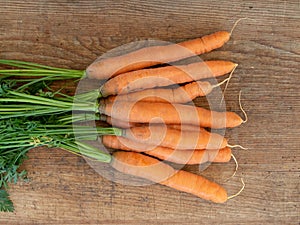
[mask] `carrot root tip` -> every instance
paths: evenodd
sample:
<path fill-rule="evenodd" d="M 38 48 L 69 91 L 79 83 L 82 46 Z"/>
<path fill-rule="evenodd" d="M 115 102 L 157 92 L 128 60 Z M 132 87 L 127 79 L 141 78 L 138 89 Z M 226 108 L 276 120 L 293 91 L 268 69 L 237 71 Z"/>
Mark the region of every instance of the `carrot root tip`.
<path fill-rule="evenodd" d="M 240 145 L 229 145 L 228 143 L 227 147 L 234 148 L 238 148 L 236 147 L 243 149 L 243 150 L 247 150 L 249 149 Z"/>
<path fill-rule="evenodd" d="M 241 188 L 236 194 L 232 195 L 227 198 L 228 200 L 233 198 L 236 197 L 241 194 L 241 193 L 244 189 L 245 188 L 245 184 L 243 178 L 241 178 L 242 187 Z"/>
<path fill-rule="evenodd" d="M 242 123 L 246 123 L 248 121 L 248 117 L 247 114 L 243 108 L 241 102 L 241 92 L 243 91 L 240 91 L 239 94 L 239 105 L 240 109 L 243 113 L 245 118 Z"/>
<path fill-rule="evenodd" d="M 228 79 L 223 92 L 222 98 L 220 104 L 221 105 L 224 99 L 225 93 L 229 84 L 229 82 L 232 77 L 235 70 L 238 65 L 237 62 L 234 67 L 230 73 L 229 77 L 226 79 Z"/>
<path fill-rule="evenodd" d="M 237 160 L 235 156 L 232 154 L 231 155 L 231 156 L 233 159 L 235 163 L 235 169 L 233 173 L 230 177 L 226 179 L 224 183 L 228 182 L 229 180 L 235 176 L 238 170 L 239 165 Z"/>
<path fill-rule="evenodd" d="M 212 85 L 212 88 L 216 88 L 216 87 L 220 86 L 229 81 L 229 77 L 225 79 L 219 83 L 218 83 L 214 85 Z"/>
<path fill-rule="evenodd" d="M 232 35 L 233 31 L 236 27 L 238 23 L 242 20 L 248 19 L 248 17 L 243 17 L 245 18 L 241 18 L 236 21 L 233 26 L 230 32 L 230 37 Z"/>

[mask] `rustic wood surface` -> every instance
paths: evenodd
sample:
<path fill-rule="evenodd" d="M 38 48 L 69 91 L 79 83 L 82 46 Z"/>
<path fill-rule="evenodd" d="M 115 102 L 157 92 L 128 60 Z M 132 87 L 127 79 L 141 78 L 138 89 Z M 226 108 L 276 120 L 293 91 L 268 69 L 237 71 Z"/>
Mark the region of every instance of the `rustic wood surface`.
<path fill-rule="evenodd" d="M 248 150 L 233 150 L 240 164 L 237 177 L 223 185 L 228 189 L 230 194 L 236 192 L 240 187 L 239 176 L 244 178 L 247 187 L 241 195 L 221 205 L 206 202 L 191 195 L 179 192 L 160 185 L 141 187 L 126 186 L 114 183 L 100 176 L 83 159 L 58 149 L 35 148 L 28 154 L 29 158 L 24 164 L 31 182 L 11 185 L 10 194 L 16 209 L 14 213 L 0 213 L 0 224 L 172 224 L 300 224 L 299 186 L 300 106 L 300 94 L 298 89 L 300 85 L 299 65 L 300 61 L 300 4 L 298 0 L 290 1 L 224 1 L 164 1 L 160 0 L 146 1 L 98 1 L 94 0 L 30 1 L 0 0 L 0 58 L 26 60 L 56 66 L 78 69 L 83 69 L 99 56 L 114 47 L 137 40 L 154 39 L 176 42 L 201 36 L 221 29 L 230 30 L 236 20 L 243 17 L 249 17 L 237 26 L 230 41 L 223 48 L 203 56 L 204 59 L 227 59 L 240 63 L 226 93 L 227 109 L 240 112 L 237 99 L 239 90 L 243 91 L 243 104 L 249 116 L 249 122 L 226 133 L 232 143 L 238 143 L 249 148 Z M 217 164 L 211 166 L 201 174 L 220 182 L 232 173 L 235 164 L 231 162 L 223 165 Z M 189 167 L 187 169 L 197 172 L 198 167 Z"/>

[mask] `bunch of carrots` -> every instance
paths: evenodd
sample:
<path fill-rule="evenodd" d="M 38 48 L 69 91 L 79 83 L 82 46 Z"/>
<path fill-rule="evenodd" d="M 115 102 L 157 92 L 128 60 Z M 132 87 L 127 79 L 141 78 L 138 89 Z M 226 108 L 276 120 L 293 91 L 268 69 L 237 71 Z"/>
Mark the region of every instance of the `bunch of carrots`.
<path fill-rule="evenodd" d="M 231 147 L 223 136 L 209 131 L 204 128 L 216 129 L 236 127 L 245 122 L 240 116 L 233 112 L 219 112 L 185 104 L 190 102 L 196 97 L 208 95 L 213 89 L 228 80 L 214 85 L 202 79 L 221 76 L 233 72 L 237 64 L 229 61 L 208 61 L 176 66 L 172 65 L 162 66 L 156 66 L 159 64 L 172 62 L 211 51 L 224 45 L 229 39 L 231 34 L 225 31 L 221 31 L 200 38 L 172 45 L 148 47 L 123 55 L 98 61 L 90 65 L 86 70 L 88 78 L 109 79 L 100 88 L 101 97 L 106 97 L 101 100 L 100 107 L 101 119 L 113 125 L 124 129 L 121 137 L 106 135 L 102 136 L 102 141 L 105 146 L 122 151 L 116 151 L 113 155 L 112 166 L 119 171 L 144 178 L 183 191 L 193 194 L 207 200 L 219 203 L 225 202 L 228 198 L 226 190 L 219 185 L 195 174 L 180 170 L 176 171 L 166 163 L 159 160 L 164 160 L 181 164 L 198 164 L 208 162 L 227 162 L 232 158 Z M 153 118 L 160 118 L 161 120 L 155 122 Z M 170 85 L 178 84 L 175 89 Z M 179 50 L 183 46 L 186 50 Z"/>
<path fill-rule="evenodd" d="M 39 120 L 38 131 L 35 126 L 28 135 L 24 133 L 24 142 L 29 147 L 35 147 L 37 142 L 41 146 L 60 146 L 73 153 L 96 159 L 107 163 L 120 172 L 144 178 L 197 196 L 218 203 L 223 203 L 229 198 L 225 189 L 218 184 L 210 181 L 203 177 L 186 171 L 175 169 L 163 160 L 180 164 L 199 164 L 207 162 L 227 162 L 232 158 L 231 147 L 226 138 L 207 129 L 235 128 L 245 122 L 237 113 L 225 111 L 219 112 L 188 104 L 197 97 L 207 95 L 230 78 L 218 84 L 212 84 L 204 79 L 222 76 L 233 72 L 238 64 L 228 61 L 218 60 L 192 63 L 178 66 L 164 64 L 174 62 L 208 52 L 221 47 L 230 39 L 231 32 L 221 31 L 200 38 L 171 45 L 146 47 L 126 54 L 97 61 L 90 65 L 85 71 L 69 70 L 10 60 L 2 60 L 0 63 L 7 66 L 17 67 L 17 69 L 0 70 L 4 80 L 17 78 L 20 83 L 17 88 L 8 90 L 0 97 L 0 122 L 9 118 L 25 118 L 25 124 L 32 119 Z M 72 96 L 52 91 L 45 82 L 72 78 L 81 79 L 87 78 L 105 80 L 104 84 L 98 89 Z M 102 143 L 107 147 L 115 150 L 111 155 L 105 154 L 105 160 L 100 157 L 94 157 L 101 151 L 79 142 L 74 139 L 74 133 L 77 129 L 84 133 L 79 140 L 96 140 L 96 136 L 101 136 Z M 101 120 L 111 124 L 113 128 L 97 128 L 93 130 L 80 124 L 88 120 Z M 39 89 L 29 91 L 29 87 L 35 86 L 42 83 L 43 90 L 47 88 L 52 93 L 47 95 Z M 86 148 L 85 152 L 76 151 L 76 146 Z M 63 137 L 69 137 L 68 146 L 64 145 Z M 46 119 L 50 115 L 59 118 L 55 121 Z M 70 130 L 72 123 L 76 122 L 76 129 Z M 43 144 L 40 133 L 44 132 L 43 139 L 48 141 Z M 87 112 L 92 112 L 93 116 L 87 116 Z M 50 145 L 48 140 L 55 140 Z M 28 77 L 22 80 L 18 77 Z M 6 150 L 11 148 L 2 147 Z M 62 145 L 53 145 L 58 143 Z"/>

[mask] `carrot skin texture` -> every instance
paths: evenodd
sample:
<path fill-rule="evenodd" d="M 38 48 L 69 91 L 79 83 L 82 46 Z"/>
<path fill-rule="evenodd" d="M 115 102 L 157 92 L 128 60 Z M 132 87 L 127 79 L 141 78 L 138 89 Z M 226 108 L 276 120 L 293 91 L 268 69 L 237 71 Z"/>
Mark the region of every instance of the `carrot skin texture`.
<path fill-rule="evenodd" d="M 123 128 L 129 128 L 135 126 L 141 126 L 141 124 L 137 123 L 123 121 L 118 119 L 112 118 L 112 117 L 101 114 L 100 116 L 100 120 L 105 122 L 114 127 Z"/>
<path fill-rule="evenodd" d="M 126 102 L 104 103 L 103 100 L 100 104 L 99 111 L 104 114 L 120 120 L 132 122 L 137 123 L 148 123 L 153 122 L 153 118 L 161 118 L 165 124 L 189 124 L 197 126 L 215 128 L 230 128 L 238 126 L 243 122 L 242 118 L 233 112 L 222 112 L 212 111 L 199 107 L 192 106 L 188 105 L 177 104 L 163 103 L 154 103 L 150 104 L 146 102 L 138 102 L 134 103 Z"/>
<path fill-rule="evenodd" d="M 221 76 L 231 72 L 236 66 L 234 62 L 217 60 L 215 61 L 211 61 L 199 62 L 186 65 L 172 66 L 168 66 L 156 68 L 145 69 L 133 71 L 121 74 L 109 80 L 101 86 L 100 91 L 102 96 L 105 97 L 110 95 L 125 94 L 146 89 L 184 83 L 202 79 Z"/>
<path fill-rule="evenodd" d="M 202 129 L 201 127 L 189 124 L 168 124 L 167 126 L 170 128 L 180 130 L 191 131 L 198 132 Z"/>
<path fill-rule="evenodd" d="M 159 102 L 182 103 L 186 103 L 191 101 L 197 97 L 201 96 L 205 96 L 213 90 L 212 85 L 208 82 L 192 82 L 180 87 L 173 89 L 157 88 L 159 89 L 148 89 L 136 92 L 132 92 L 127 94 L 114 96 L 108 96 L 105 100 L 106 103 L 112 103 L 116 101 L 124 101 L 135 102 L 139 101 L 148 102 Z"/>
<path fill-rule="evenodd" d="M 230 33 L 226 31 L 219 31 L 212 34 L 207 35 L 200 38 L 182 42 L 177 44 L 172 44 L 164 46 L 155 46 L 143 48 L 123 55 L 97 61 L 91 64 L 86 70 L 87 75 L 89 78 L 100 79 L 108 79 L 119 74 L 152 66 L 163 63 L 171 62 L 208 52 L 212 51 L 214 49 L 222 47 L 230 38 Z"/>
<path fill-rule="evenodd" d="M 222 136 L 216 133 L 211 133 L 202 128 L 201 127 L 200 132 L 186 131 L 182 131 L 166 127 L 159 126 L 155 126 L 147 127 L 133 127 L 128 129 L 124 129 L 122 136 L 131 140 L 142 143 L 152 145 L 158 145 L 174 149 L 218 149 L 226 147 L 228 144 L 226 139 Z"/>
<path fill-rule="evenodd" d="M 219 150 L 176 150 L 159 146 L 154 149 L 149 151 L 146 151 L 145 154 L 158 158 L 161 160 L 166 160 L 174 163 L 191 165 L 200 164 L 208 162 L 217 162 L 222 163 L 230 161 L 231 157 L 231 149 L 227 147 L 223 148 Z"/>
<path fill-rule="evenodd" d="M 128 151 L 143 152 L 148 155 L 153 156 L 161 160 L 165 160 L 176 163 L 181 164 L 188 164 L 192 165 L 195 164 L 199 164 L 209 162 L 226 162 L 230 161 L 231 157 L 231 149 L 227 147 L 223 148 L 219 150 L 205 150 L 201 149 L 189 150 L 175 150 L 167 147 L 146 145 L 143 143 L 139 143 L 129 140 L 125 138 L 111 135 L 102 136 L 102 142 L 106 147 Z"/>
<path fill-rule="evenodd" d="M 123 128 L 127 128 L 141 126 L 146 126 L 150 124 L 136 123 L 132 122 L 128 122 L 116 119 L 102 114 L 101 116 L 100 114 L 100 120 L 103 121 L 104 121 L 111 125 L 115 127 Z M 187 124 L 167 124 L 167 127 L 179 130 L 193 131 L 197 132 L 200 131 L 201 128 L 198 126 Z"/>
<path fill-rule="evenodd" d="M 230 37 L 231 34 L 229 32 L 225 31 L 220 31 L 213 33 L 194 40 L 182 42 L 178 44 L 190 50 L 195 54 L 197 55 L 209 52 L 215 49 L 222 47 L 225 43 L 229 41 Z M 197 48 L 194 48 L 194 46 L 197 46 Z"/>
<path fill-rule="evenodd" d="M 194 174 L 186 171 L 180 170 L 179 171 L 165 181 L 161 182 L 161 184 L 165 185 L 184 192 L 190 193 L 199 197 L 203 199 L 209 200 L 216 203 L 222 203 L 226 202 L 228 198 L 226 190 L 222 187 L 216 183 L 210 181 L 199 175 Z"/>
<path fill-rule="evenodd" d="M 143 155 L 139 153 L 131 152 L 116 152 L 113 154 L 113 158 L 111 162 L 111 166 L 117 170 L 124 173 L 144 178 L 184 192 L 190 193 L 203 199 L 212 201 L 218 203 L 224 203 L 227 199 L 227 193 L 225 189 L 219 185 L 215 183 L 210 181 L 199 175 L 180 170 L 176 171 L 170 166 L 156 159 Z"/>
<path fill-rule="evenodd" d="M 144 152 L 151 150 L 156 146 L 148 145 L 147 145 L 143 143 L 135 142 L 126 138 L 118 136 L 119 137 L 112 135 L 103 135 L 101 138 L 103 145 L 109 148 L 118 149 L 127 151 Z"/>
<path fill-rule="evenodd" d="M 144 178 L 158 183 L 166 179 L 174 174 L 175 170 L 170 166 L 166 164 L 162 163 L 158 160 L 150 157 L 145 157 L 139 153 L 129 152 L 123 152 L 119 151 L 114 153 L 112 159 L 111 163 L 112 167 L 121 172 Z"/>

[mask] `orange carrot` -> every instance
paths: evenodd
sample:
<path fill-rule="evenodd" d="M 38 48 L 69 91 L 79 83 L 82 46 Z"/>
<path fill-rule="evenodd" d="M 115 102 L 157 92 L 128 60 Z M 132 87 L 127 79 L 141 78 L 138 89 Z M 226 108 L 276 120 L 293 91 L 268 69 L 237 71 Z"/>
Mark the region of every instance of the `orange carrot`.
<path fill-rule="evenodd" d="M 156 159 L 146 156 L 140 155 L 139 153 L 129 152 L 120 152 L 122 151 L 113 153 L 113 156 L 111 162 L 112 167 L 123 173 L 129 174 L 141 177 L 155 182 L 159 182 L 166 179 L 174 174 L 175 170 L 170 166 L 166 164 L 160 162 Z"/>
<path fill-rule="evenodd" d="M 197 81 L 199 82 L 195 82 L 189 83 L 184 86 L 173 89 L 157 88 L 159 89 L 147 89 L 142 91 L 136 92 L 132 92 L 127 94 L 114 96 L 110 96 L 105 99 L 105 102 L 124 101 L 129 101 L 134 102 L 138 101 L 151 102 L 159 102 L 182 103 L 186 103 L 191 101 L 195 98 L 201 96 L 205 96 L 213 90 L 214 86 L 207 82 L 203 82 Z"/>
<path fill-rule="evenodd" d="M 155 148 L 155 146 L 147 144 L 136 142 L 123 137 L 112 135 L 104 135 L 102 136 L 101 137 L 101 141 L 103 144 L 105 146 L 109 148 L 124 150 L 129 151 L 141 152 L 145 152 L 151 150 Z"/>
<path fill-rule="evenodd" d="M 227 147 L 223 148 L 219 150 L 185 150 L 185 151 L 170 149 L 171 148 L 156 147 L 155 149 L 145 152 L 148 155 L 153 156 L 160 159 L 161 160 L 165 160 L 176 163 L 181 164 L 190 164 L 188 165 L 199 164 L 209 162 L 226 162 L 230 161 L 231 157 L 231 149 Z"/>
<path fill-rule="evenodd" d="M 136 123 L 132 122 L 128 122 L 120 120 L 101 114 L 100 116 L 100 120 L 103 121 L 104 121 L 111 125 L 115 127 L 122 128 L 127 128 L 141 126 L 146 126 L 150 124 Z M 167 124 L 168 127 L 171 128 L 179 130 L 194 131 L 200 131 L 200 127 L 198 126 L 187 124 Z"/>
<path fill-rule="evenodd" d="M 156 159 L 138 153 L 132 152 L 115 152 L 112 159 L 111 164 L 112 167 L 121 172 L 153 181 L 168 186 L 177 190 L 183 191 L 197 196 L 206 200 L 209 200 L 218 203 L 223 203 L 228 199 L 226 190 L 224 188 L 217 184 L 208 180 L 201 176 L 181 170 L 177 171 L 170 166 Z"/>
<path fill-rule="evenodd" d="M 134 71 L 121 74 L 118 76 L 111 79 L 104 83 L 100 89 L 101 95 L 104 97 L 111 95 L 124 94 L 136 91 L 158 87 L 167 86 L 175 84 L 179 84 L 207 78 L 221 76 L 226 74 L 232 71 L 232 70 L 238 65 L 229 61 L 208 61 L 204 62 L 199 62 L 186 65 L 174 66 L 168 66 L 156 68 L 139 70 Z"/>
<path fill-rule="evenodd" d="M 138 143 L 125 138 L 111 135 L 102 136 L 102 142 L 106 147 L 128 151 L 144 152 L 148 155 L 153 156 L 161 160 L 165 160 L 176 163 L 181 164 L 198 164 L 208 162 L 228 162 L 231 158 L 231 149 L 227 147 L 223 148 L 219 150 L 175 150 L 167 147 L 146 145 L 143 143 Z"/>
<path fill-rule="evenodd" d="M 140 49 L 123 55 L 105 59 L 92 63 L 86 70 L 87 75 L 89 78 L 104 79 L 108 79 L 113 76 L 130 71 L 144 68 L 163 63 L 173 62 L 181 59 L 208 52 L 212 51 L 214 49 L 222 47 L 230 38 L 230 33 L 226 31 L 221 31 L 205 36 L 199 38 L 179 43 L 180 44 L 172 44 L 164 46 L 153 46 Z"/>
<path fill-rule="evenodd" d="M 180 170 L 176 172 L 176 174 L 165 181 L 161 182 L 161 184 L 165 185 L 178 190 L 185 192 L 190 193 L 199 197 L 206 200 L 209 200 L 216 203 L 222 203 L 226 202 L 228 198 L 226 190 L 221 186 L 216 183 L 212 182 L 201 176 L 186 171 Z"/>
<path fill-rule="evenodd" d="M 150 104 L 146 102 L 138 102 L 134 103 L 130 102 L 124 102 L 108 103 L 106 104 L 102 101 L 100 104 L 99 111 L 104 114 L 120 120 L 133 122 L 140 123 L 145 123 L 156 122 L 152 120 L 156 118 L 161 118 L 165 124 L 190 124 L 203 127 L 218 128 L 230 127 L 234 127 L 239 126 L 243 122 L 242 118 L 233 112 L 220 112 L 212 111 L 199 107 L 192 106 L 188 105 L 177 104 L 163 103 L 154 103 Z"/>
<path fill-rule="evenodd" d="M 201 127 L 200 132 L 186 131 L 182 131 L 170 128 L 157 125 L 153 125 L 150 127 L 146 126 L 138 127 L 133 127 L 128 129 L 124 129 L 121 136 L 134 141 L 146 144 L 158 146 L 158 145 L 175 149 L 218 149 L 226 147 L 228 144 L 226 139 L 222 136 L 216 133 L 211 133 L 202 128 Z"/>

